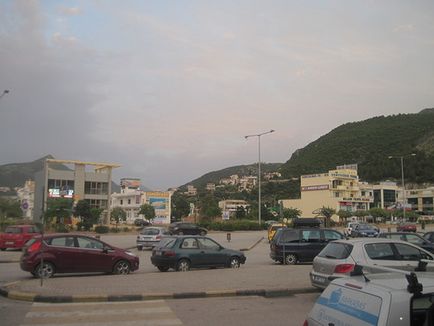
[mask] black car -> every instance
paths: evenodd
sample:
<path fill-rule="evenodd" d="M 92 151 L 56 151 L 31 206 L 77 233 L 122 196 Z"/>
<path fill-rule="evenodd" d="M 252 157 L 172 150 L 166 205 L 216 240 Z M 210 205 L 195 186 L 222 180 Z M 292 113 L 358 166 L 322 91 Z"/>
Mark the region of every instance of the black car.
<path fill-rule="evenodd" d="M 312 262 L 316 255 L 331 241 L 346 238 L 343 234 L 333 229 L 311 228 L 282 228 L 277 231 L 270 243 L 270 256 L 274 261 L 292 265 L 298 262 Z"/>
<path fill-rule="evenodd" d="M 157 267 L 160 271 L 165 272 L 172 268 L 178 271 L 187 271 L 191 268 L 196 267 L 200 268 L 207 267 L 222 267 L 239 268 L 241 264 L 245 263 L 246 259 L 245 255 L 240 251 L 230 249 L 226 249 L 209 237 L 197 236 L 173 236 L 164 238 L 152 251 L 151 261 L 153 265 Z"/>
<path fill-rule="evenodd" d="M 379 237 L 384 238 L 399 240 L 406 241 L 416 245 L 432 253 L 434 253 L 434 243 L 430 242 L 427 238 L 420 236 L 419 234 L 407 232 L 386 232 L 384 233 L 380 233 Z"/>
<path fill-rule="evenodd" d="M 182 222 L 174 222 L 169 225 L 169 232 L 173 235 L 199 235 L 203 236 L 207 234 L 208 230 L 197 225 L 192 223 Z"/>
<path fill-rule="evenodd" d="M 426 232 L 423 236 L 423 238 L 429 241 L 434 243 L 434 232 L 432 231 L 428 232 Z"/>
<path fill-rule="evenodd" d="M 351 236 L 354 237 L 377 237 L 379 233 L 377 228 L 371 225 L 367 224 L 356 224 L 352 230 L 351 232 Z"/>
<path fill-rule="evenodd" d="M 139 218 L 135 219 L 134 222 L 135 226 L 142 227 L 151 225 L 151 223 L 149 221 Z"/>

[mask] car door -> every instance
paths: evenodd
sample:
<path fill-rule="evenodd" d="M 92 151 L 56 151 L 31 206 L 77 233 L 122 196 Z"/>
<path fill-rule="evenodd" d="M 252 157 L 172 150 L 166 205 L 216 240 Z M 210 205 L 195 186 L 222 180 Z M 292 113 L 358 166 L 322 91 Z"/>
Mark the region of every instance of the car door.
<path fill-rule="evenodd" d="M 404 270 L 414 271 L 418 267 L 420 259 L 428 259 L 432 258 L 429 254 L 425 253 L 422 249 L 418 249 L 417 247 L 402 243 L 394 243 L 393 245 L 395 248 L 398 258 L 400 269 L 406 269 Z M 427 267 L 427 271 L 432 271 L 434 266 L 430 263 Z"/>
<path fill-rule="evenodd" d="M 365 257 L 367 264 L 372 265 L 376 265 L 388 267 L 393 268 L 400 268 L 402 262 L 398 258 L 396 251 L 392 244 L 388 242 L 381 242 L 377 243 L 372 243 L 364 244 L 363 248 Z"/>
<path fill-rule="evenodd" d="M 180 252 L 180 257 L 187 258 L 190 260 L 192 268 L 193 267 L 197 267 L 202 266 L 204 260 L 203 255 L 200 248 L 196 238 L 190 237 L 185 237 L 182 241 L 179 248 Z"/>
<path fill-rule="evenodd" d="M 210 238 L 197 238 L 201 252 L 202 256 L 200 257 L 201 265 L 206 266 L 222 266 L 227 264 L 229 258 L 221 246 Z"/>
<path fill-rule="evenodd" d="M 60 236 L 51 238 L 48 243 L 48 248 L 47 250 L 53 261 L 52 261 L 56 267 L 57 271 L 62 272 L 76 272 L 76 267 L 79 262 L 79 258 L 76 246 L 75 245 L 75 240 L 74 236 Z"/>
<path fill-rule="evenodd" d="M 114 262 L 114 250 L 108 246 L 106 251 L 102 249 L 106 247 L 102 242 L 92 238 L 82 236 L 78 236 L 77 238 L 79 255 L 80 259 L 77 263 L 76 268 L 78 272 L 108 272 L 112 271 L 113 266 Z"/>
<path fill-rule="evenodd" d="M 322 249 L 325 246 L 323 241 L 321 239 L 321 229 L 308 229 L 306 230 L 301 230 L 300 239 L 300 252 L 298 258 L 301 261 L 313 261 L 314 258 Z"/>

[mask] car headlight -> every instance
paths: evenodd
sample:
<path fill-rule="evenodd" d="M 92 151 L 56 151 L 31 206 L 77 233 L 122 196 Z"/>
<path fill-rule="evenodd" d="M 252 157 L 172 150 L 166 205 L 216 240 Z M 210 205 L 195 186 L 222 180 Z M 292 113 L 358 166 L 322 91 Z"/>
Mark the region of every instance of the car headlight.
<path fill-rule="evenodd" d="M 365 232 L 361 232 L 361 235 L 366 235 L 366 233 Z"/>

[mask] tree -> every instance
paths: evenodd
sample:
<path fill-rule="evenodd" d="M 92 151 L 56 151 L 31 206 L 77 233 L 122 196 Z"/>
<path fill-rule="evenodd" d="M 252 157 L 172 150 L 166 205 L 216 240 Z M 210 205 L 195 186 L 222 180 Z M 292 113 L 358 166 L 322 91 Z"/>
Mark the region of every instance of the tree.
<path fill-rule="evenodd" d="M 44 214 L 45 222 L 47 224 L 53 223 L 57 223 L 64 224 L 66 219 L 67 221 L 71 217 L 72 213 L 73 200 L 66 198 L 49 198 L 47 201 L 47 208 Z"/>
<path fill-rule="evenodd" d="M 116 229 L 120 221 L 126 221 L 126 212 L 120 207 L 116 207 L 112 209 L 111 215 L 112 221 L 113 219 L 116 223 Z"/>
<path fill-rule="evenodd" d="M 186 198 L 182 195 L 177 192 L 176 191 L 172 198 L 171 202 L 172 206 L 172 215 L 176 220 L 180 220 L 183 216 L 188 216 L 190 209 L 190 204 Z"/>
<path fill-rule="evenodd" d="M 325 219 L 325 227 L 329 227 L 330 225 L 331 217 L 336 213 L 335 209 L 328 207 L 323 206 L 319 211 L 319 215 L 323 216 Z"/>
<path fill-rule="evenodd" d="M 22 211 L 20 206 L 20 202 L 16 200 L 12 200 L 0 198 L 0 218 L 12 217 L 14 218 L 21 217 L 22 215 Z"/>
<path fill-rule="evenodd" d="M 82 228 L 87 231 L 91 229 L 94 223 L 93 219 L 92 218 L 90 205 L 89 205 L 88 201 L 84 200 L 79 200 L 81 201 L 78 201 L 74 209 L 74 215 L 80 218 L 80 223 L 76 226 L 80 229 Z"/>
<path fill-rule="evenodd" d="M 301 215 L 302 211 L 296 208 L 284 208 L 283 211 L 283 217 L 288 219 L 292 219 L 297 218 Z"/>
<path fill-rule="evenodd" d="M 341 222 L 346 219 L 351 217 L 352 216 L 352 212 L 345 210 L 340 210 L 337 212 L 337 216 L 338 215 Z"/>
<path fill-rule="evenodd" d="M 139 214 L 141 214 L 145 216 L 148 220 L 155 218 L 155 210 L 153 206 L 149 204 L 144 204 L 140 206 Z"/>

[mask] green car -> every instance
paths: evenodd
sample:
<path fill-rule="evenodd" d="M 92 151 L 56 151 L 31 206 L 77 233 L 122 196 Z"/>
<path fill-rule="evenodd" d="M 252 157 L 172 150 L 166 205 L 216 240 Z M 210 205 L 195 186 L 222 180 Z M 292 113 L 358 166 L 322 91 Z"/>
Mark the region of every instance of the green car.
<path fill-rule="evenodd" d="M 151 259 L 152 264 L 157 267 L 160 271 L 165 272 L 172 268 L 178 271 L 187 271 L 191 268 L 220 267 L 239 268 L 241 264 L 245 264 L 246 258 L 243 252 L 225 248 L 209 237 L 190 235 L 192 236 L 178 236 L 166 237 L 161 240 L 160 244 L 153 249 Z"/>

